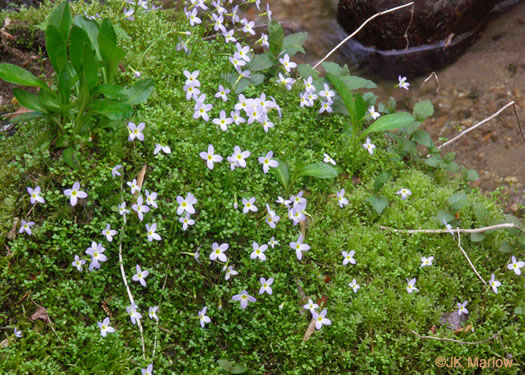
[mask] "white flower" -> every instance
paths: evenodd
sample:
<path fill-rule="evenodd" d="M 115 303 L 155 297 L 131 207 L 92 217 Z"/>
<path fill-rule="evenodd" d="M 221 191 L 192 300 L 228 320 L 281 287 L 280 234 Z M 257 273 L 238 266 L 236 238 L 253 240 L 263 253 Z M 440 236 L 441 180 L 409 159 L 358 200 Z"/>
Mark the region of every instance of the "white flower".
<path fill-rule="evenodd" d="M 154 222 L 151 226 L 147 224 L 146 225 L 146 226 L 148 241 L 151 242 L 154 240 L 159 241 L 161 240 L 161 236 L 157 233 L 156 232 L 157 228 L 157 224 L 155 223 Z"/>
<path fill-rule="evenodd" d="M 188 85 L 183 86 L 183 89 L 186 93 L 186 100 L 194 99 L 197 98 L 200 93 L 200 91 L 198 88 L 191 84 L 186 84 Z"/>
<path fill-rule="evenodd" d="M 202 22 L 200 18 L 198 17 L 197 16 L 197 10 L 195 7 L 190 14 L 190 12 L 185 13 L 190 22 L 190 25 L 193 26 Z"/>
<path fill-rule="evenodd" d="M 408 278 L 406 279 L 408 284 L 406 288 L 408 293 L 413 293 L 414 291 L 418 291 L 420 290 L 415 287 L 416 279 L 416 278 L 409 280 Z"/>
<path fill-rule="evenodd" d="M 310 250 L 310 246 L 307 244 L 303 244 L 303 236 L 301 233 L 298 238 L 297 242 L 292 242 L 290 243 L 290 247 L 296 251 L 296 255 L 298 260 L 302 260 L 302 252 Z"/>
<path fill-rule="evenodd" d="M 143 200 L 142 196 L 140 196 L 137 198 L 137 202 L 132 207 L 133 210 L 137 212 L 140 221 L 144 220 L 143 219 L 143 214 L 148 212 L 151 210 L 150 209 L 147 205 L 143 205 Z"/>
<path fill-rule="evenodd" d="M 126 307 L 126 309 L 129 315 L 133 325 L 135 325 L 137 320 L 139 320 L 143 317 L 142 316 L 138 311 L 137 313 L 137 308 L 138 308 L 135 303 L 132 303 L 130 306 Z"/>
<path fill-rule="evenodd" d="M 520 275 L 521 273 L 521 267 L 522 269 L 525 265 L 525 262 L 521 261 L 517 261 L 516 257 L 514 256 L 512 256 L 512 263 L 507 266 L 508 269 L 514 271 L 516 275 Z"/>
<path fill-rule="evenodd" d="M 259 246 L 257 242 L 253 242 L 252 247 L 253 247 L 253 251 L 250 256 L 251 259 L 259 258 L 261 261 L 265 261 L 266 259 L 266 257 L 264 253 L 267 249 L 268 247 L 269 246 L 265 244 L 261 246 Z"/>
<path fill-rule="evenodd" d="M 40 186 L 36 186 L 33 190 L 31 187 L 27 187 L 27 192 L 28 192 L 30 196 L 30 200 L 31 204 L 35 204 L 35 202 L 44 203 L 45 203 L 45 199 L 44 198 L 40 196 L 41 190 Z"/>
<path fill-rule="evenodd" d="M 106 228 L 104 230 L 103 229 L 101 234 L 104 235 L 109 242 L 112 242 L 113 236 L 117 235 L 117 231 L 111 229 L 110 224 L 107 224 Z"/>
<path fill-rule="evenodd" d="M 157 194 L 158 193 L 154 192 L 149 193 L 149 192 L 146 188 L 145 192 L 146 196 L 146 204 L 149 206 L 153 207 L 158 208 L 158 206 L 156 202 Z"/>
<path fill-rule="evenodd" d="M 138 127 L 137 125 L 136 125 L 132 122 L 128 122 L 128 128 L 129 132 L 128 141 L 133 141 L 134 139 L 138 139 L 139 141 L 143 141 L 144 139 L 144 134 L 143 136 L 142 131 L 145 127 L 145 122 L 139 123 Z"/>
<path fill-rule="evenodd" d="M 201 158 L 207 161 L 207 167 L 211 170 L 213 170 L 215 161 L 216 162 L 220 162 L 223 160 L 222 156 L 214 154 L 214 146 L 210 144 L 209 144 L 208 148 L 208 152 L 204 152 L 204 151 L 199 154 Z"/>
<path fill-rule="evenodd" d="M 353 257 L 356 251 L 352 250 L 350 252 L 342 251 L 342 254 L 344 258 L 343 261 L 343 265 L 347 265 L 348 263 L 355 264 L 357 263 Z"/>
<path fill-rule="evenodd" d="M 127 208 L 126 210 L 126 202 L 121 202 L 123 203 L 119 204 L 119 211 L 120 215 L 124 215 L 130 212 Z"/>
<path fill-rule="evenodd" d="M 329 163 L 335 166 L 336 164 L 336 163 L 328 154 L 324 153 L 324 158 L 323 162 L 328 163 Z"/>
<path fill-rule="evenodd" d="M 212 251 L 210 254 L 210 260 L 216 260 L 217 258 L 222 262 L 226 262 L 227 258 L 224 252 L 228 250 L 229 246 L 227 243 L 224 243 L 219 246 L 218 243 L 213 243 L 212 246 Z"/>
<path fill-rule="evenodd" d="M 274 279 L 273 278 L 269 278 L 267 281 L 265 278 L 260 278 L 261 287 L 259 291 L 259 294 L 267 293 L 271 295 L 272 295 L 273 292 L 271 286 L 273 283 Z"/>
<path fill-rule="evenodd" d="M 284 67 L 287 73 L 288 71 L 288 74 L 291 70 L 291 69 L 296 67 L 298 65 L 290 60 L 290 58 L 288 54 L 285 54 L 284 57 L 279 59 L 279 61 Z"/>
<path fill-rule="evenodd" d="M 351 284 L 350 282 L 349 285 L 353 290 L 355 294 L 356 292 L 357 294 L 357 290 L 361 287 L 357 284 L 356 279 L 353 279 Z"/>
<path fill-rule="evenodd" d="M 454 232 L 453 233 L 452 227 L 451 225 L 447 223 L 445 219 L 442 220 L 442 221 L 446 228 L 449 233 L 454 237 L 455 237 Z"/>
<path fill-rule="evenodd" d="M 369 155 L 373 155 L 374 151 L 374 150 L 376 147 L 373 143 L 372 145 L 370 138 L 367 137 L 366 141 L 367 142 L 363 144 L 363 147 L 371 154 Z"/>
<path fill-rule="evenodd" d="M 278 200 L 277 198 L 276 203 L 284 205 L 288 207 L 292 202 L 289 200 L 285 200 L 283 197 L 279 196 L 278 195 Z"/>
<path fill-rule="evenodd" d="M 268 243 L 268 245 L 272 247 L 272 249 L 277 245 L 279 245 L 279 242 L 275 240 L 275 237 L 272 237 Z"/>
<path fill-rule="evenodd" d="M 233 266 L 227 266 L 229 267 L 223 266 L 223 271 L 225 271 L 225 280 L 229 280 L 230 277 L 233 276 L 237 275 L 238 273 L 237 271 L 233 269 Z"/>
<path fill-rule="evenodd" d="M 467 309 L 466 310 L 467 301 L 464 301 L 463 304 L 459 303 L 457 303 L 458 309 L 458 314 L 460 315 L 464 314 L 468 314 L 469 313 Z"/>
<path fill-rule="evenodd" d="M 250 33 L 251 35 L 255 35 L 255 30 L 254 32 L 253 28 L 255 25 L 256 24 L 252 21 L 248 22 L 247 20 L 243 18 L 241 21 L 241 22 L 244 26 L 242 30 L 242 31 L 246 33 Z"/>
<path fill-rule="evenodd" d="M 380 118 L 380 113 L 375 111 L 374 106 L 371 106 L 368 110 L 369 113 L 374 120 L 376 120 L 379 116 Z"/>
<path fill-rule="evenodd" d="M 77 204 L 77 200 L 78 198 L 82 199 L 87 197 L 87 195 L 84 191 L 80 191 L 80 184 L 79 182 L 75 182 L 71 189 L 68 189 L 64 190 L 64 195 L 70 197 L 70 202 L 71 206 L 75 206 Z"/>
<path fill-rule="evenodd" d="M 211 321 L 211 320 L 206 314 L 207 310 L 207 306 L 204 306 L 202 310 L 200 311 L 199 311 L 198 315 L 201 327 L 204 328 L 205 324 L 210 323 Z"/>
<path fill-rule="evenodd" d="M 156 144 L 153 154 L 155 155 L 161 151 L 161 150 L 166 154 L 172 153 L 170 147 L 166 145 Z"/>
<path fill-rule="evenodd" d="M 141 268 L 137 263 L 136 268 L 137 273 L 132 277 L 133 282 L 134 281 L 138 281 L 143 287 L 147 287 L 146 286 L 145 278 L 149 275 L 149 271 L 145 270 L 141 270 Z"/>
<path fill-rule="evenodd" d="M 315 311 L 319 306 L 318 304 L 314 303 L 313 303 L 312 299 L 309 299 L 307 304 L 306 304 L 302 307 L 306 310 L 308 310 L 313 314 Z"/>
<path fill-rule="evenodd" d="M 245 46 L 243 47 L 240 43 L 236 43 L 236 46 L 237 52 L 240 58 L 241 58 L 247 62 L 250 62 L 250 58 L 248 54 L 249 54 L 250 48 L 249 46 Z"/>
<path fill-rule="evenodd" d="M 278 74 L 279 78 L 276 82 L 286 87 L 287 90 L 291 90 L 293 85 L 294 81 L 292 78 L 283 76 L 282 73 L 280 73 Z"/>
<path fill-rule="evenodd" d="M 159 307 L 160 306 L 152 306 L 154 307 L 149 307 L 148 315 L 150 319 L 155 319 L 157 321 L 159 320 L 157 315 L 156 314 Z"/>
<path fill-rule="evenodd" d="M 136 179 L 133 179 L 130 183 L 128 180 L 127 184 L 131 189 L 131 194 L 135 194 L 135 192 L 140 192 L 141 188 L 141 187 L 137 185 L 137 183 Z"/>
<path fill-rule="evenodd" d="M 268 214 L 265 221 L 272 229 L 275 229 L 277 223 L 279 222 L 280 218 L 278 215 L 276 215 L 275 211 L 271 210 L 268 204 L 266 206 L 268 213 Z"/>
<path fill-rule="evenodd" d="M 321 97 L 325 97 L 329 103 L 330 101 L 331 103 L 331 98 L 335 96 L 335 93 L 332 89 L 331 91 L 329 85 L 325 83 L 324 86 L 324 90 L 320 91 L 319 94 Z"/>
<path fill-rule="evenodd" d="M 255 197 L 251 197 L 249 200 L 244 198 L 242 200 L 243 205 L 244 205 L 243 209 L 243 213 L 245 214 L 250 212 L 250 211 L 254 212 L 258 211 L 258 209 L 254 204 L 254 203 L 256 199 Z"/>
<path fill-rule="evenodd" d="M 331 321 L 330 320 L 326 318 L 327 311 L 325 308 L 319 315 L 316 311 L 312 312 L 312 319 L 316 321 L 315 325 L 317 330 L 321 329 L 323 325 L 331 325 Z"/>
<path fill-rule="evenodd" d="M 26 221 L 22 219 L 21 222 L 21 226 L 19 230 L 19 233 L 23 233 L 24 232 L 29 235 L 32 235 L 31 227 L 34 225 L 35 225 L 35 223 L 31 221 L 30 222 L 26 222 Z"/>
<path fill-rule="evenodd" d="M 112 172 L 111 172 L 113 177 L 120 176 L 121 176 L 120 172 L 118 170 L 122 168 L 122 165 L 119 164 L 112 168 Z"/>
<path fill-rule="evenodd" d="M 78 269 L 78 271 L 82 271 L 82 264 L 83 266 L 86 262 L 85 260 L 81 259 L 80 259 L 78 255 L 75 255 L 75 259 L 73 263 L 72 261 L 72 265 Z"/>
<path fill-rule="evenodd" d="M 200 83 L 197 79 L 197 76 L 198 78 L 200 72 L 197 70 L 191 73 L 189 71 L 185 70 L 183 72 L 184 75 L 187 79 L 185 83 L 187 85 L 191 85 L 195 87 L 200 87 Z"/>
<path fill-rule="evenodd" d="M 407 90 L 409 89 L 410 83 L 405 81 L 408 79 L 399 75 L 398 78 L 399 82 L 398 86 Z"/>
<path fill-rule="evenodd" d="M 223 34 L 226 43 L 232 42 L 233 43 L 237 41 L 237 39 L 233 36 L 234 32 L 233 28 L 232 30 L 228 31 L 224 33 Z"/>
<path fill-rule="evenodd" d="M 501 282 L 497 281 L 494 274 L 492 274 L 491 277 L 490 281 L 489 279 L 489 284 L 492 288 L 495 294 L 496 293 L 497 295 L 498 291 L 497 289 L 500 285 L 501 287 Z"/>
<path fill-rule="evenodd" d="M 413 193 L 408 189 L 404 188 L 403 188 L 398 191 L 395 193 L 400 195 L 402 200 L 407 200 L 405 199 Z"/>
<path fill-rule="evenodd" d="M 236 301 L 240 301 L 240 305 L 242 309 L 244 309 L 248 306 L 248 302 L 256 302 L 256 299 L 248 294 L 246 290 L 243 290 L 241 293 L 232 297 L 232 300 Z"/>
<path fill-rule="evenodd" d="M 107 317 L 101 322 L 97 322 L 97 324 L 101 331 L 101 335 L 104 337 L 106 337 L 107 333 L 111 333 L 115 332 L 115 329 L 110 326 L 110 321 L 109 317 Z"/>
<path fill-rule="evenodd" d="M 215 95 L 216 98 L 220 98 L 219 97 L 224 101 L 226 102 L 228 98 L 227 99 L 227 94 L 231 93 L 230 92 L 230 90 L 223 87 L 223 85 L 219 85 L 219 89 L 217 93 Z M 233 34 L 233 29 L 232 32 Z"/>
<path fill-rule="evenodd" d="M 430 266 L 432 265 L 432 262 L 434 258 L 433 256 L 427 257 L 429 258 L 423 257 L 421 259 L 421 263 L 422 261 L 421 267 Z"/>
<path fill-rule="evenodd" d="M 300 191 L 296 196 L 292 196 L 290 197 L 290 201 L 293 202 L 293 206 L 296 207 L 304 205 L 306 205 L 307 201 L 304 197 L 303 199 L 303 191 Z"/>
<path fill-rule="evenodd" d="M 89 271 L 93 271 L 94 268 L 100 269 L 100 263 L 98 262 L 104 262 L 108 259 L 107 258 L 103 253 L 105 250 L 101 243 L 97 243 L 93 241 L 92 241 L 91 245 L 92 246 L 87 248 L 86 252 L 87 254 L 92 256 L 91 262 L 89 267 Z"/>
<path fill-rule="evenodd" d="M 141 375 L 152 375 L 153 373 L 153 365 L 151 362 L 146 369 L 141 369 Z"/>
<path fill-rule="evenodd" d="M 20 330 L 16 327 L 14 327 L 14 333 L 15 337 L 19 338 L 23 337 L 21 336 L 23 335 L 21 330 Z"/>
<path fill-rule="evenodd" d="M 177 210 L 177 215 L 182 215 L 182 213 L 186 211 L 190 214 L 194 214 L 195 210 L 193 206 L 197 201 L 193 195 L 192 193 L 188 193 L 186 197 L 187 198 L 182 198 L 182 196 L 177 196 L 177 201 L 179 205 L 178 209 Z"/>
<path fill-rule="evenodd" d="M 322 102 L 321 105 L 319 112 L 320 113 L 326 112 L 330 113 L 333 111 L 331 105 L 334 103 L 331 101 L 325 101 L 327 102 Z"/>
<path fill-rule="evenodd" d="M 219 118 L 216 118 L 212 120 L 213 123 L 220 126 L 221 130 L 223 131 L 227 131 L 229 125 L 233 123 L 233 119 L 228 117 L 226 117 L 226 112 L 223 110 L 221 110 Z"/>
<path fill-rule="evenodd" d="M 273 151 L 269 151 L 264 157 L 259 157 L 258 160 L 263 166 L 263 171 L 265 174 L 268 173 L 270 167 L 274 168 L 279 166 L 279 163 L 275 160 L 272 159 L 273 155 Z"/>
<path fill-rule="evenodd" d="M 179 222 L 182 223 L 183 227 L 183 230 L 186 231 L 188 227 L 188 226 L 196 224 L 195 223 L 195 221 L 191 219 L 189 212 L 188 214 L 187 212 L 185 217 L 181 217 L 179 218 Z"/>
<path fill-rule="evenodd" d="M 236 111 L 231 111 L 230 115 L 236 125 L 238 125 L 241 123 L 247 122 L 246 121 L 242 116 L 241 118 L 239 110 L 234 110 Z"/>
<path fill-rule="evenodd" d="M 342 208 L 349 203 L 347 199 L 345 197 L 344 199 L 345 190 L 344 188 L 340 190 L 342 191 L 337 192 L 337 197 L 339 206 Z"/>
<path fill-rule="evenodd" d="M 234 146 L 234 151 L 233 155 L 229 158 L 230 163 L 234 163 L 236 167 L 240 167 L 244 168 L 246 167 L 246 163 L 245 159 L 249 157 L 252 153 L 249 151 L 241 151 L 240 147 L 238 146 Z M 231 168 L 234 169 L 234 167 Z"/>

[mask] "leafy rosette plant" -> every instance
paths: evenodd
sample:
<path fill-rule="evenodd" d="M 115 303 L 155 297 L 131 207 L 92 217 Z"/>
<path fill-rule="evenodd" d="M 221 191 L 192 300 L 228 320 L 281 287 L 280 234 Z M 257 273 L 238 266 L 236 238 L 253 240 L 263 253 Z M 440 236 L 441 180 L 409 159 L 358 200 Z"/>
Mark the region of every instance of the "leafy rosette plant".
<path fill-rule="evenodd" d="M 0 64 L 0 78 L 12 83 L 38 88 L 37 95 L 17 88 L 12 91 L 20 104 L 31 111 L 20 115 L 14 119 L 19 122 L 40 118 L 45 118 L 50 126 L 48 139 L 42 147 L 46 148 L 53 143 L 58 148 L 65 148 L 63 155 L 65 161 L 71 166 L 75 166 L 76 156 L 83 142 L 102 129 L 114 129 L 123 124 L 123 120 L 132 115 L 132 106 L 147 100 L 154 88 L 152 79 L 146 79 L 139 81 L 129 88 L 113 84 L 120 62 L 124 57 L 124 52 L 117 44 L 116 32 L 108 18 L 99 23 L 79 15 L 72 18 L 68 2 L 62 2 L 51 14 L 45 24 L 45 39 L 48 58 L 55 72 L 50 86 L 27 70 L 11 64 Z"/>

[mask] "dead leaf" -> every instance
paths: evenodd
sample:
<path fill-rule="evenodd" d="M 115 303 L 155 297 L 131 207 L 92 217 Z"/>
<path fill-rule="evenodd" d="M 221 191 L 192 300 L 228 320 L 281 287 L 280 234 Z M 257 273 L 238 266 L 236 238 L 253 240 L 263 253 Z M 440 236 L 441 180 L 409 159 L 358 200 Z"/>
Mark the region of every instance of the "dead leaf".
<path fill-rule="evenodd" d="M 435 325 L 432 325 L 431 329 L 429 330 L 434 334 L 436 334 L 437 329 Z"/>
<path fill-rule="evenodd" d="M 137 182 L 137 186 L 140 188 L 142 188 L 143 183 L 145 175 L 147 169 L 147 165 L 144 165 L 139 174 L 138 173 Z M 134 194 L 137 195 L 139 194 L 138 191 Z"/>
<path fill-rule="evenodd" d="M 468 325 L 462 328 L 457 329 L 455 330 L 455 334 L 458 335 L 463 332 L 468 332 L 472 331 L 473 327 L 471 324 L 468 324 Z"/>
<path fill-rule="evenodd" d="M 313 333 L 315 330 L 315 325 L 316 321 L 313 319 L 312 319 L 307 329 L 303 338 L 303 341 L 308 341 L 310 337 Z"/>
<path fill-rule="evenodd" d="M 34 112 L 24 107 L 20 106 L 15 112 L 9 113 L 2 115 L 4 116 L 11 119 L 21 114 L 29 112 Z"/>
<path fill-rule="evenodd" d="M 9 240 L 13 240 L 17 237 L 16 236 L 17 231 L 16 231 L 18 224 L 19 218 L 17 217 L 15 217 L 12 228 L 8 234 L 7 237 Z"/>
<path fill-rule="evenodd" d="M 45 322 L 49 322 L 49 318 L 47 313 L 45 309 L 43 307 L 39 306 L 35 312 L 31 315 L 30 319 L 34 321 L 38 319 L 41 319 L 45 321 Z"/>
<path fill-rule="evenodd" d="M 440 321 L 443 325 L 447 325 L 449 329 L 450 328 L 456 330 L 462 327 L 462 323 L 466 321 L 467 320 L 467 316 L 465 314 L 459 315 L 458 311 L 453 311 L 453 312 L 441 314 L 443 315 L 440 317 Z"/>
<path fill-rule="evenodd" d="M 325 275 L 324 282 L 327 283 L 331 282 L 332 278 L 328 275 Z"/>

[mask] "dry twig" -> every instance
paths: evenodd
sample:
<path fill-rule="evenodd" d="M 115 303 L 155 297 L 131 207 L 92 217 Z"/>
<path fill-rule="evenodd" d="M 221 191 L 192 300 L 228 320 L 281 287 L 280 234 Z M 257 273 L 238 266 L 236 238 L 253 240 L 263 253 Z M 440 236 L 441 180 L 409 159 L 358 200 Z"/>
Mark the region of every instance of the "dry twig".
<path fill-rule="evenodd" d="M 443 338 L 431 336 L 423 336 L 412 330 L 408 331 L 422 339 L 428 339 L 440 341 L 452 342 L 460 344 L 471 345 L 475 345 L 490 341 L 495 339 L 499 337 L 499 333 L 497 333 L 487 339 L 481 341 L 475 342 L 471 342 L 452 339 L 447 338 Z"/>
<path fill-rule="evenodd" d="M 457 228 L 455 232 L 462 233 L 480 233 L 492 230 L 503 229 L 517 229 L 525 233 L 525 229 L 524 229 L 513 223 L 503 223 L 495 225 L 486 227 L 471 229 L 463 229 Z M 431 234 L 446 233 L 450 233 L 448 229 L 419 229 L 413 230 L 395 229 L 390 227 L 384 226 L 380 226 L 381 229 L 386 230 L 390 230 L 394 232 L 411 234 L 418 233 L 427 233 Z"/>
<path fill-rule="evenodd" d="M 457 231 L 458 237 L 458 246 L 463 253 L 470 265 L 473 270 L 480 280 L 486 285 L 487 285 L 487 283 L 476 270 L 473 264 L 470 260 L 467 254 L 461 245 L 460 232 L 458 227 L 457 229 L 459 230 Z"/>

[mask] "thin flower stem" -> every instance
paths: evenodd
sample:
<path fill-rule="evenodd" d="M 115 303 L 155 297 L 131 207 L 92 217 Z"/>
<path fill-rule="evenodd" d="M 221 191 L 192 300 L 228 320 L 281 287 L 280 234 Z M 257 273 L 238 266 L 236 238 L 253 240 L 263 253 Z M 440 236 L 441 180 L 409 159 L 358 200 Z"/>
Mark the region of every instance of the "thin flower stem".
<path fill-rule="evenodd" d="M 480 280 L 486 285 L 487 285 L 487 283 L 481 276 L 475 268 L 464 249 L 462 248 L 461 243 L 459 228 L 456 228 L 459 230 L 457 231 L 458 237 L 458 246 L 463 253 L 470 265 L 473 270 Z"/>
<path fill-rule="evenodd" d="M 493 340 L 501 336 L 497 333 L 487 339 L 481 341 L 475 342 L 462 341 L 453 339 L 436 337 L 432 336 L 423 336 L 412 330 L 408 331 L 422 339 L 428 339 L 440 341 L 452 342 L 460 344 L 471 345 L 476 345 Z"/>
<path fill-rule="evenodd" d="M 152 360 L 155 356 L 155 354 L 157 345 L 158 331 L 159 322 L 157 319 L 156 326 L 156 331 L 154 341 L 154 343 L 152 355 Z M 165 277 L 161 291 L 163 291 L 165 288 L 168 276 L 169 268 L 169 264 L 166 270 L 166 277 Z M 162 297 L 162 292 L 161 294 L 161 299 Z M 160 303 L 159 304 L 160 306 Z"/>
<path fill-rule="evenodd" d="M 322 59 L 315 65 L 312 67 L 315 69 L 330 56 L 345 43 L 357 34 L 367 23 L 371 21 L 377 17 L 409 6 L 414 4 L 413 0 L 412 2 L 393 8 L 383 11 L 379 12 L 375 14 L 369 18 L 363 23 L 362 23 L 360 27 L 347 37 L 334 48 Z"/>
<path fill-rule="evenodd" d="M 457 228 L 456 232 L 461 233 L 480 233 L 492 230 L 501 229 L 505 229 L 514 228 L 519 230 L 525 233 L 525 229 L 524 229 L 513 223 L 503 223 L 495 225 L 486 227 L 471 229 L 463 229 Z M 451 233 L 446 229 L 419 229 L 413 230 L 395 229 L 390 227 L 384 226 L 380 226 L 381 229 L 386 230 L 390 230 L 394 232 L 413 234 L 416 233 L 428 233 L 432 234 L 445 233 Z"/>
<path fill-rule="evenodd" d="M 489 117 L 485 119 L 473 126 L 465 130 L 456 136 L 438 147 L 438 149 L 441 149 L 451 143 L 455 141 L 469 132 L 475 129 L 485 123 L 494 118 L 507 108 L 515 103 L 516 102 L 512 101 L 508 103 L 495 113 Z"/>

